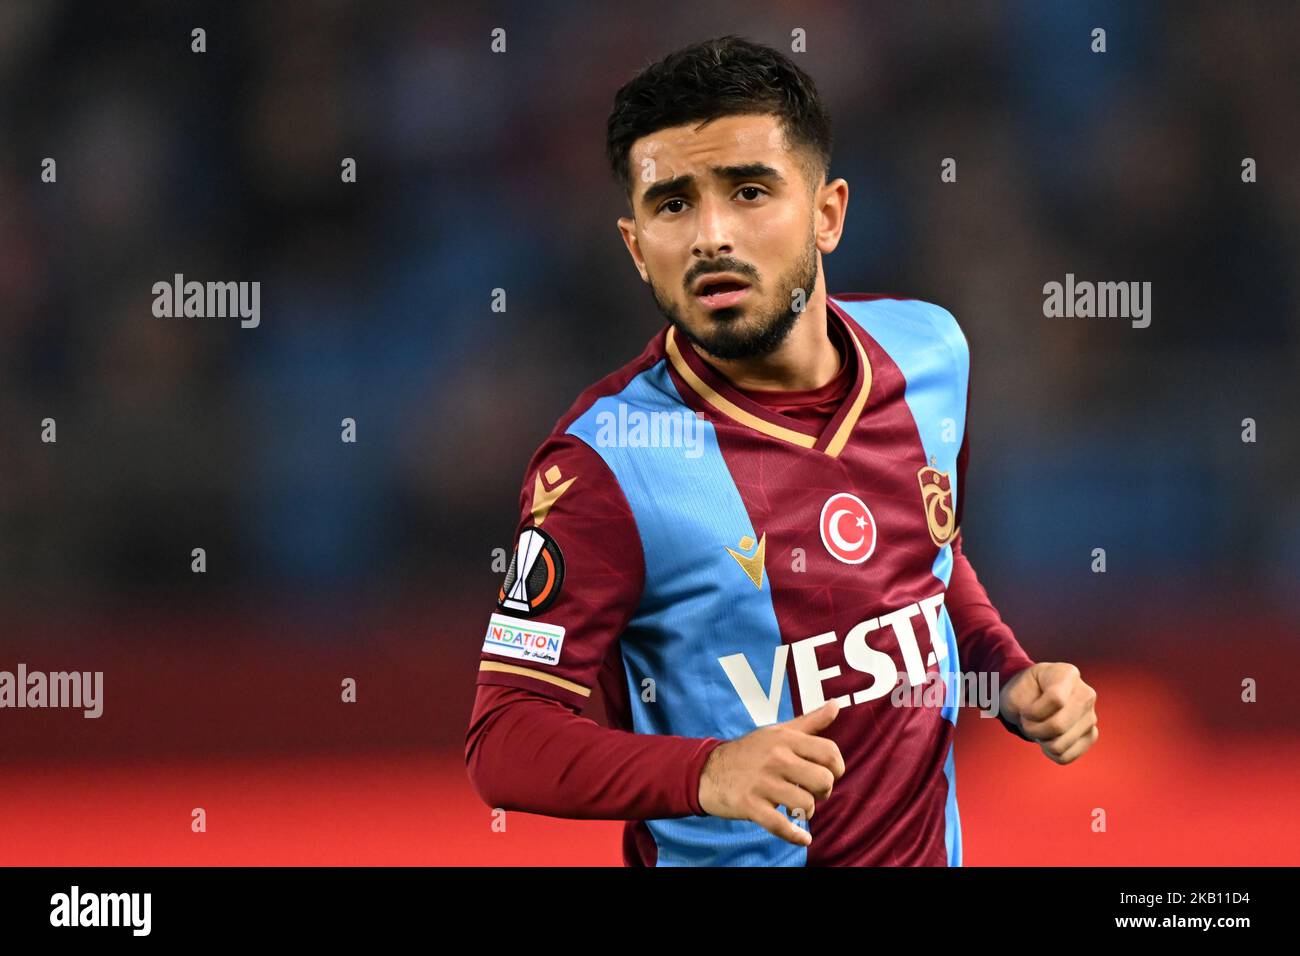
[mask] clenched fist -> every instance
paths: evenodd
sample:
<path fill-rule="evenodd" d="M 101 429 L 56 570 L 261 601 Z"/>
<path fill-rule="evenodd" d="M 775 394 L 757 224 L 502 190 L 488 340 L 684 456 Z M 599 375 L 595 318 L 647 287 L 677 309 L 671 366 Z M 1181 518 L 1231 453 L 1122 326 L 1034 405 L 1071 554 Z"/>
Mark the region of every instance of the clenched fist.
<path fill-rule="evenodd" d="M 816 802 L 829 796 L 835 780 L 845 773 L 845 765 L 838 747 L 833 741 L 816 735 L 832 723 L 840 707 L 833 699 L 812 712 L 780 724 L 761 728 L 718 746 L 711 752 L 701 775 L 699 794 L 701 808 L 711 816 L 754 821 L 774 835 L 800 846 L 810 845 L 812 836 L 775 807 L 783 804 L 790 812 L 801 811 L 806 821 L 814 815 Z"/>
<path fill-rule="evenodd" d="M 1083 681 L 1076 666 L 1066 663 L 1037 663 L 1018 674 L 1001 690 L 1000 701 L 1002 717 L 1020 726 L 1024 734 L 1035 740 L 1050 759 L 1062 765 L 1070 763 L 1088 750 L 1099 736 L 1095 709 L 1096 691 Z"/>

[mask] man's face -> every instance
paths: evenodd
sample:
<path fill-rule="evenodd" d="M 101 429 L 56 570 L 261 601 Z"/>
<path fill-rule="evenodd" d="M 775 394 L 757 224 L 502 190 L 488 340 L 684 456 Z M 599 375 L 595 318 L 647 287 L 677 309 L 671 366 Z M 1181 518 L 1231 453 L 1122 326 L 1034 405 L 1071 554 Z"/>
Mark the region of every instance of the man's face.
<path fill-rule="evenodd" d="M 725 116 L 700 127 L 696 124 L 665 129 L 635 141 L 630 153 L 635 219 L 621 219 L 619 225 L 629 249 L 661 312 L 684 336 L 718 359 L 744 359 L 770 354 L 784 341 L 816 286 L 818 263 L 814 218 L 814 187 L 808 180 L 802 155 L 788 146 L 776 115 Z"/>

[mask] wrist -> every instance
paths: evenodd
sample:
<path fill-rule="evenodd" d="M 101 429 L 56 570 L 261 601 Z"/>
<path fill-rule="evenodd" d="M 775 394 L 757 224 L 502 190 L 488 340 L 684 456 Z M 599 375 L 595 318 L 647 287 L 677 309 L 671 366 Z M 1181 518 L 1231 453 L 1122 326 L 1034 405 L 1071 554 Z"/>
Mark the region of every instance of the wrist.
<path fill-rule="evenodd" d="M 708 765 L 718 747 L 726 741 L 715 738 L 706 738 L 697 749 L 687 767 L 687 803 L 691 813 L 697 816 L 709 816 L 704 807 L 707 797 L 705 792 L 710 783 L 710 779 L 706 771 Z"/>

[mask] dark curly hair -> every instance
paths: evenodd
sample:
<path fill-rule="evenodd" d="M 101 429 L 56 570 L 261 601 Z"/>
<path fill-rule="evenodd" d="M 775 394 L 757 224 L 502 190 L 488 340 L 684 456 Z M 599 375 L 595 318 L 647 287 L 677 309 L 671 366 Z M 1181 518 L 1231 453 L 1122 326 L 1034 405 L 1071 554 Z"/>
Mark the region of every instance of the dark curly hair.
<path fill-rule="evenodd" d="M 829 169 L 832 140 L 830 120 L 812 79 L 779 50 L 736 36 L 730 35 L 700 42 L 670 54 L 647 67 L 617 91 L 608 121 L 606 155 L 614 175 L 631 201 L 632 182 L 628 153 L 639 138 L 666 128 L 693 123 L 701 123 L 729 115 L 776 113 L 789 143 L 806 154 L 805 170 L 809 182 L 819 186 Z"/>

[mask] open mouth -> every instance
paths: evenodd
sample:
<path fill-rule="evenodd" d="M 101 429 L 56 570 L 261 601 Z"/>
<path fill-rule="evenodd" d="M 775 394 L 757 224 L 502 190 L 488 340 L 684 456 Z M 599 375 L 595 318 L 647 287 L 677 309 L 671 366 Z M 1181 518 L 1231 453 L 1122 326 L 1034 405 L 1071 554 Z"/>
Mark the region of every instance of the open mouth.
<path fill-rule="evenodd" d="M 718 309 L 732 306 L 740 302 L 748 292 L 750 287 L 745 283 L 732 279 L 720 279 L 716 281 L 705 281 L 696 295 L 697 300 L 710 309 Z"/>

